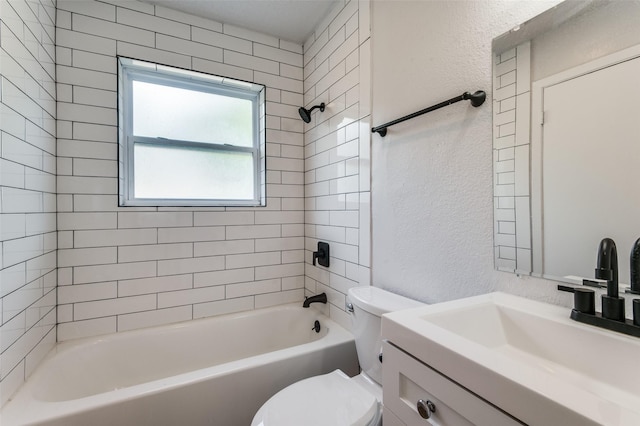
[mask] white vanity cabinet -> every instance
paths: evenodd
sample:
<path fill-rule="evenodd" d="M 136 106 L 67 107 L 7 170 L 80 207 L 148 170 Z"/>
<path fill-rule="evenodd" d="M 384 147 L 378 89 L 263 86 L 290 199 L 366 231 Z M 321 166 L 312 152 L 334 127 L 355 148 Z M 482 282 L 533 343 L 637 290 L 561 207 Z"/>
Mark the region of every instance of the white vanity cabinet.
<path fill-rule="evenodd" d="M 449 379 L 404 351 L 386 341 L 383 345 L 384 362 L 383 367 L 383 399 L 384 403 L 383 418 L 384 426 L 421 425 L 446 426 L 519 426 L 523 424 Z M 420 404 L 422 413 L 417 409 Z"/>
<path fill-rule="evenodd" d="M 387 342 L 384 347 L 383 386 L 385 408 L 406 425 L 459 425 L 602 426 L 640 426 L 640 371 L 628 367 L 636 364 L 640 353 L 640 339 L 579 323 L 570 319 L 567 308 L 548 304 L 504 293 L 498 292 L 383 314 L 381 324 L 381 338 Z M 426 421 L 419 416 L 416 405 L 420 399 L 435 405 L 435 414 Z M 616 359 L 606 367 L 602 367 L 602 359 Z"/>

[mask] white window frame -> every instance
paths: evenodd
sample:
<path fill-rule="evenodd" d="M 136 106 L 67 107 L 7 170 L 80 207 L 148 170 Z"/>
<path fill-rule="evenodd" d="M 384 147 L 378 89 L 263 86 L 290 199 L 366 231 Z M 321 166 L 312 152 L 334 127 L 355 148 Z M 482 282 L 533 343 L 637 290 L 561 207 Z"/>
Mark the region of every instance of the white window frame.
<path fill-rule="evenodd" d="M 265 86 L 241 81 L 127 58 L 119 57 L 119 95 L 119 206 L 264 206 L 266 197 L 264 181 L 265 171 Z M 133 135 L 133 81 L 139 81 L 248 100 L 252 101 L 253 133 L 253 145 L 249 147 L 161 138 L 152 138 Z M 253 188 L 253 198 L 246 199 L 136 198 L 134 190 L 135 185 L 134 148 L 136 144 L 177 148 L 195 149 L 210 152 L 218 151 L 229 152 L 244 152 L 252 155 L 254 177 Z"/>

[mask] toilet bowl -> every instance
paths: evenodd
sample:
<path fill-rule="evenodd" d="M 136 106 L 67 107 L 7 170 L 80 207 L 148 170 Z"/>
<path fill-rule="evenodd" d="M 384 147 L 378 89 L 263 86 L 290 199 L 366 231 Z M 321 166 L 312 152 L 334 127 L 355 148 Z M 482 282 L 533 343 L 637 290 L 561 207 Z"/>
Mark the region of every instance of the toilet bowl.
<path fill-rule="evenodd" d="M 262 406 L 253 419 L 252 426 L 269 426 L 273 425 L 290 426 L 319 426 L 340 425 L 377 426 L 381 424 L 380 420 L 381 416 L 380 400 L 345 374 L 340 369 L 327 374 L 313 377 L 296 382 L 277 393 Z"/>
<path fill-rule="evenodd" d="M 419 306 L 423 304 L 372 286 L 351 288 L 348 293 L 346 309 L 350 313 L 361 372 L 352 379 L 339 370 L 299 381 L 283 389 L 271 397 L 258 411 L 254 417 L 252 426 L 376 426 L 382 425 L 381 348 L 380 329 L 381 315 L 385 313 Z"/>

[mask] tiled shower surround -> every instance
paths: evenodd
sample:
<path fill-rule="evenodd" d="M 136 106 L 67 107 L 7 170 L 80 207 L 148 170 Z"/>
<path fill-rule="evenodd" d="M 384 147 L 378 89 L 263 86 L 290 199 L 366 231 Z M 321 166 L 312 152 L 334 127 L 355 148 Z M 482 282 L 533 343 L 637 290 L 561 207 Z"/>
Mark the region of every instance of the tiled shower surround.
<path fill-rule="evenodd" d="M 56 130 L 55 43 L 55 3 L 47 0 L 17 1 L 1 0 L 0 5 L 0 63 L 1 79 L 0 130 L 1 138 L 0 183 L 1 198 L 0 207 L 0 324 L 0 406 L 14 392 L 56 342 Z"/>
<path fill-rule="evenodd" d="M 302 46 L 141 2 L 62 1 L 58 1 L 57 26 L 58 139 L 58 340 L 133 329 L 302 300 L 304 289 L 304 246 L 303 127 L 296 110 L 302 102 L 303 80 Z M 267 86 L 267 206 L 263 208 L 134 208 L 117 206 L 117 55 L 259 83 Z"/>
<path fill-rule="evenodd" d="M 328 312 L 344 325 L 349 321 L 344 310 L 344 295 L 349 287 L 369 283 L 370 258 L 369 117 L 369 3 L 355 0 L 339 4 L 303 46 L 244 29 L 136 1 L 48 0 L 2 0 L 2 222 L 2 315 L 0 369 L 0 405 L 20 385 L 55 342 L 65 340 L 187 320 L 302 300 L 304 296 L 325 290 L 329 296 Z M 258 208 L 137 208 L 117 206 L 117 55 L 264 84 L 267 88 L 267 206 Z M 319 239 L 331 243 L 332 264 L 329 269 L 311 266 L 311 254 Z M 304 125 L 296 109 L 322 102 L 328 104 L 324 114 L 314 110 L 311 124 Z"/>
<path fill-rule="evenodd" d="M 330 316 L 348 326 L 349 319 L 344 311 L 345 295 L 349 287 L 370 284 L 370 146 L 371 140 L 370 99 L 370 2 L 352 0 L 343 7 L 336 8 L 316 30 L 304 46 L 304 104 L 308 107 L 324 102 L 327 106 L 324 112 L 314 111 L 311 122 L 305 128 L 304 164 L 305 206 L 306 289 L 310 294 L 326 292 L 330 302 Z M 311 263 L 312 251 L 317 250 L 317 241 L 327 241 L 331 248 L 331 263 L 329 268 L 315 267 Z"/>

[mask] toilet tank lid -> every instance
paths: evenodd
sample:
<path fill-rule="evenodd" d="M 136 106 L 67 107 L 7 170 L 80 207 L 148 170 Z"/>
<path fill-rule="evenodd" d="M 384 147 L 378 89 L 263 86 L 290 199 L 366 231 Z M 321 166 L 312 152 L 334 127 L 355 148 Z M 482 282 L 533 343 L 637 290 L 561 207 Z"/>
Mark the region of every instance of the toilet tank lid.
<path fill-rule="evenodd" d="M 373 286 L 364 286 L 362 287 L 355 287 L 348 290 L 348 295 L 349 301 L 359 308 L 374 315 L 380 316 L 385 313 L 422 306 L 425 304 L 406 297 L 395 294 Z"/>

